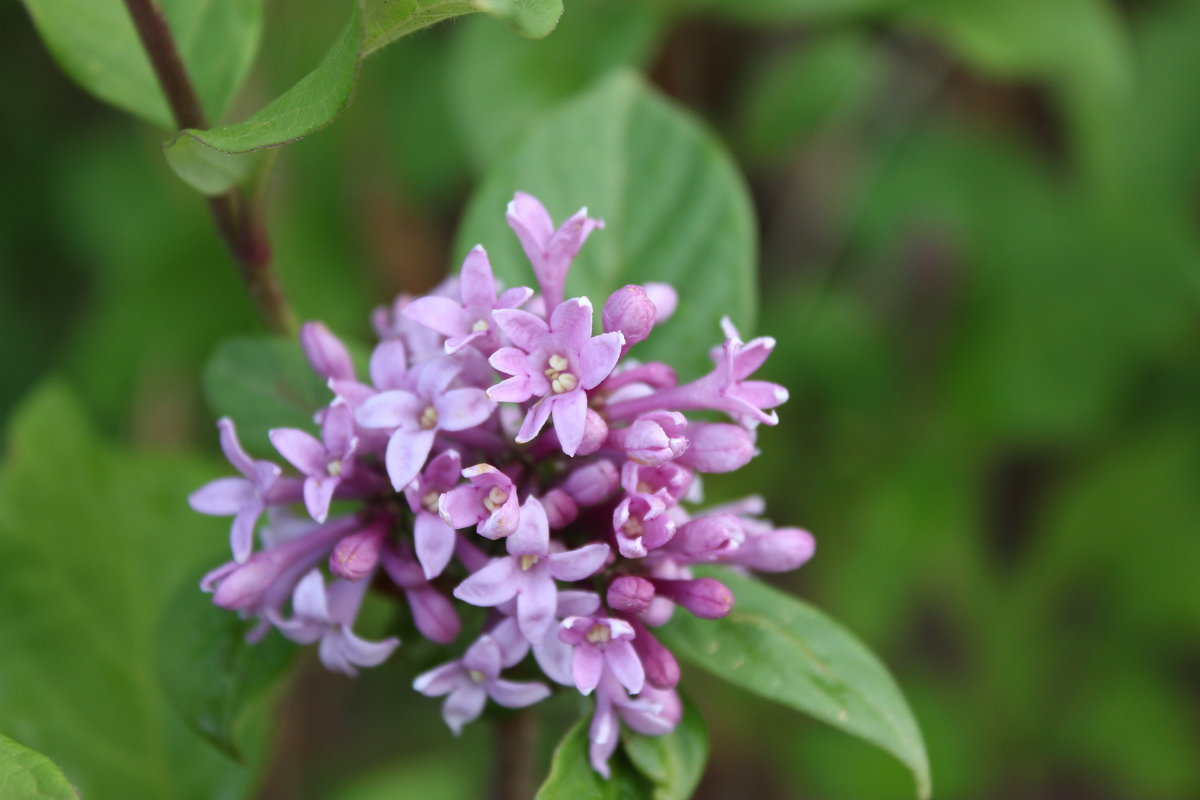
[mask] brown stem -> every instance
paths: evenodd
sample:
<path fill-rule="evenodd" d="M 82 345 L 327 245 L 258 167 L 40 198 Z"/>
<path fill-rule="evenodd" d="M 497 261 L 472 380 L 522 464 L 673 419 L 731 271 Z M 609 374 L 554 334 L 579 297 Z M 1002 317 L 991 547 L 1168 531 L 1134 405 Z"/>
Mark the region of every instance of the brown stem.
<path fill-rule="evenodd" d="M 520 709 L 497 721 L 494 726 L 495 739 L 490 796 L 492 800 L 531 800 L 536 792 L 537 784 L 535 769 L 537 761 L 537 733 L 536 718 L 532 709 Z"/>
<path fill-rule="evenodd" d="M 275 271 L 271 267 L 271 252 L 261 212 L 262 198 L 260 192 L 251 197 L 235 189 L 209 199 L 208 203 L 215 227 L 236 262 L 241 276 L 265 324 L 272 332 L 289 335 L 295 332 L 295 320 Z M 207 128 L 208 124 L 202 107 L 157 0 L 124 0 L 128 10 L 179 128 Z"/>

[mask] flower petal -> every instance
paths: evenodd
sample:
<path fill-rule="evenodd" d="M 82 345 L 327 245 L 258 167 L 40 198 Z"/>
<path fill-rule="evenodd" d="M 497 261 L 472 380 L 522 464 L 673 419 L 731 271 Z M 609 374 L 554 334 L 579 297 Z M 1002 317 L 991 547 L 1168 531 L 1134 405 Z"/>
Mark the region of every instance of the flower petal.
<path fill-rule="evenodd" d="M 494 559 L 460 583 L 453 592 L 455 597 L 473 605 L 484 607 L 496 606 L 511 599 L 520 587 L 517 576 L 518 568 L 514 559 L 507 557 Z"/>
<path fill-rule="evenodd" d="M 508 552 L 512 556 L 532 555 L 543 556 L 549 552 L 549 533 L 548 522 L 545 511 L 539 500 L 531 495 L 521 507 L 520 519 L 515 532 L 509 536 L 506 543 Z"/>
<path fill-rule="evenodd" d="M 592 389 L 610 375 L 620 357 L 622 347 L 624 343 L 624 336 L 619 332 L 615 331 L 590 338 L 580 349 L 579 379 L 584 389 Z"/>
<path fill-rule="evenodd" d="M 461 624 L 453 603 L 438 591 L 427 584 L 421 587 L 405 589 L 405 596 L 409 604 L 416 628 L 427 639 L 442 644 L 449 644 L 457 637 L 461 629 Z"/>
<path fill-rule="evenodd" d="M 461 662 L 456 660 L 436 667 L 419 675 L 414 679 L 413 686 L 414 690 L 429 697 L 441 696 L 449 693 L 459 686 L 466 678 Z"/>
<path fill-rule="evenodd" d="M 420 472 L 432 447 L 436 434 L 436 430 L 421 430 L 415 431 L 397 430 L 389 440 L 385 458 L 388 474 L 396 491 L 402 491 Z"/>
<path fill-rule="evenodd" d="M 524 249 L 528 258 L 533 261 L 541 258 L 545 248 L 554 232 L 553 221 L 545 208 L 534 196 L 518 191 L 507 206 L 506 221 L 516 234 Z"/>
<path fill-rule="evenodd" d="M 337 632 L 340 639 L 340 650 L 349 662 L 358 666 L 365 667 L 377 666 L 388 658 L 400 643 L 398 638 L 392 637 L 376 642 L 365 640 L 359 637 L 348 628 L 343 627 Z"/>
<path fill-rule="evenodd" d="M 537 348 L 549 334 L 550 328 L 544 320 L 526 311 L 518 309 L 495 309 L 492 315 L 497 324 L 513 343 L 517 347 L 530 353 Z"/>
<path fill-rule="evenodd" d="M 631 693 L 636 694 L 642 690 L 645 682 L 645 674 L 643 666 L 629 641 L 625 640 L 617 640 L 609 643 L 604 654 L 608 664 L 617 678 Z"/>
<path fill-rule="evenodd" d="M 551 413 L 551 403 L 544 397 L 529 408 L 515 439 L 519 443 L 527 443 L 536 437 L 544 426 Z"/>
<path fill-rule="evenodd" d="M 281 428 L 269 430 L 269 435 L 271 442 L 284 458 L 306 475 L 326 475 L 326 466 L 329 459 L 324 445 L 313 436 L 299 429 Z"/>
<path fill-rule="evenodd" d="M 423 568 L 426 579 L 433 579 L 442 573 L 452 557 L 456 539 L 454 530 L 439 517 L 428 513 L 418 513 L 414 525 L 414 536 L 416 555 Z"/>
<path fill-rule="evenodd" d="M 397 339 L 390 339 L 382 342 L 375 348 L 370 359 L 369 370 L 372 381 L 376 388 L 384 391 L 402 388 L 405 384 L 405 379 L 407 371 L 407 354 L 403 343 Z"/>
<path fill-rule="evenodd" d="M 475 670 L 482 673 L 489 678 L 495 678 L 500 672 L 502 661 L 502 651 L 499 644 L 488 634 L 484 634 L 471 645 L 465 652 L 461 662 L 466 670 Z"/>
<path fill-rule="evenodd" d="M 257 499 L 257 495 L 254 485 L 244 478 L 227 477 L 212 481 L 191 494 L 188 499 L 189 504 L 196 512 L 217 516 L 225 516 L 234 515 Z"/>
<path fill-rule="evenodd" d="M 550 318 L 550 329 L 558 340 L 567 344 L 577 352 L 588 340 L 592 333 L 593 309 L 590 299 L 586 297 L 577 297 L 562 302 L 553 311 Z"/>
<path fill-rule="evenodd" d="M 581 644 L 574 647 L 572 662 L 572 678 L 576 686 L 582 694 L 587 695 L 591 693 L 599 683 L 604 668 L 604 655 L 594 647 L 588 644 Z"/>
<path fill-rule="evenodd" d="M 526 303 L 533 296 L 533 290 L 528 287 L 515 287 L 506 290 L 500 294 L 495 303 L 495 308 L 516 308 Z"/>
<path fill-rule="evenodd" d="M 480 388 L 462 388 L 448 391 L 435 399 L 435 405 L 438 415 L 438 428 L 448 431 L 460 431 L 475 427 L 489 418 L 495 409 L 495 405 Z"/>
<path fill-rule="evenodd" d="M 240 563 L 247 561 L 250 556 L 253 546 L 253 537 L 255 526 L 263 508 L 261 503 L 255 503 L 242 509 L 235 517 L 231 527 L 230 547 L 235 560 Z"/>
<path fill-rule="evenodd" d="M 402 311 L 403 316 L 429 328 L 445 336 L 458 336 L 468 332 L 468 322 L 463 308 L 450 298 L 428 295 L 413 300 Z"/>
<path fill-rule="evenodd" d="M 530 642 L 539 642 L 545 637 L 555 619 L 554 614 L 556 607 L 556 587 L 550 576 L 543 571 L 525 573 L 524 584 L 517 596 L 517 617 L 521 631 Z"/>
<path fill-rule="evenodd" d="M 315 476 L 305 480 L 303 490 L 306 509 L 316 522 L 322 523 L 326 520 L 334 491 L 341 482 L 341 478 Z"/>
<path fill-rule="evenodd" d="M 559 439 L 563 452 L 569 456 L 574 456 L 582 443 L 585 432 L 587 416 L 587 396 L 583 390 L 575 390 L 552 398 L 548 403 L 551 407 L 555 431 Z"/>
<path fill-rule="evenodd" d="M 227 417 L 222 417 L 218 422 L 219 436 L 222 449 L 226 457 L 235 468 L 249 479 L 253 480 L 255 476 L 255 463 L 243 449 L 238 439 L 233 421 Z"/>
<path fill-rule="evenodd" d="M 542 683 L 532 682 L 514 682 L 501 679 L 496 679 L 485 685 L 492 700 L 501 705 L 510 708 L 520 708 L 532 705 L 544 699 L 550 695 L 550 689 Z"/>
<path fill-rule="evenodd" d="M 460 274 L 460 282 L 461 296 L 464 307 L 491 308 L 496 300 L 496 286 L 492 268 L 485 250 L 482 245 L 476 245 L 468 254 L 463 263 Z"/>
<path fill-rule="evenodd" d="M 402 427 L 413 429 L 419 427 L 419 417 L 427 405 L 413 393 L 405 390 L 389 390 L 375 395 L 365 400 L 356 410 L 355 419 L 358 424 L 367 428 L 391 429 Z"/>
<path fill-rule="evenodd" d="M 501 661 L 501 668 L 510 667 L 522 660 L 529 651 L 530 644 L 520 632 L 519 627 L 515 619 L 507 617 L 490 630 L 489 634 L 500 647 L 502 656 Z"/>
<path fill-rule="evenodd" d="M 603 566 L 610 552 L 609 544 L 598 543 L 589 545 L 573 550 L 553 554 L 549 556 L 549 572 L 555 579 L 570 582 L 581 580 L 592 575 Z"/>
<path fill-rule="evenodd" d="M 469 683 L 459 687 L 449 695 L 442 708 L 443 718 L 455 735 L 460 735 L 463 725 L 474 720 L 481 714 L 487 699 L 486 691 L 481 685 Z"/>
<path fill-rule="evenodd" d="M 442 356 L 427 360 L 421 363 L 417 369 L 417 393 L 423 397 L 430 400 L 445 391 L 447 387 L 462 370 L 460 361 Z"/>

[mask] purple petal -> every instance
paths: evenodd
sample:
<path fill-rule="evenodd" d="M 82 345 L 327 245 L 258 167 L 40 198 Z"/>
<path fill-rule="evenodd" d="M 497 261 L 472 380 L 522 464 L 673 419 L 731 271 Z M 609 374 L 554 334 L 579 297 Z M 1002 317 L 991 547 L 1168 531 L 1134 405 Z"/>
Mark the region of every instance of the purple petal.
<path fill-rule="evenodd" d="M 442 644 L 448 644 L 457 637 L 461 629 L 461 623 L 452 602 L 438 591 L 426 585 L 419 588 L 405 590 L 405 596 L 410 606 L 414 622 L 419 632 L 429 640 Z"/>
<path fill-rule="evenodd" d="M 443 492 L 452 488 L 458 481 L 461 471 L 461 458 L 458 452 L 454 450 L 446 450 L 431 460 L 425 472 L 425 480 L 429 488 Z"/>
<path fill-rule="evenodd" d="M 578 297 L 562 302 L 553 310 L 550 320 L 550 328 L 559 340 L 568 344 L 574 349 L 582 348 L 589 339 L 592 331 L 593 309 L 590 300 L 586 297 Z"/>
<path fill-rule="evenodd" d="M 572 662 L 572 678 L 577 688 L 585 695 L 589 694 L 598 686 L 604 665 L 604 656 L 593 646 L 586 644 L 581 644 L 574 647 Z"/>
<path fill-rule="evenodd" d="M 437 357 L 420 363 L 417 379 L 417 392 L 424 398 L 433 398 L 445 391 L 447 387 L 462 370 L 461 362 L 446 357 Z"/>
<path fill-rule="evenodd" d="M 535 659 L 545 675 L 555 682 L 565 686 L 573 685 L 571 670 L 573 651 L 572 646 L 562 641 L 552 631 L 541 643 L 534 645 L 533 650 Z"/>
<path fill-rule="evenodd" d="M 319 570 L 313 569 L 306 574 L 297 585 L 292 598 L 293 613 L 297 616 L 327 623 L 330 619 L 325 582 Z"/>
<path fill-rule="evenodd" d="M 611 641 L 605 650 L 605 658 L 617 679 L 633 694 L 640 692 L 644 686 L 645 674 L 642 664 L 629 641 L 623 640 Z"/>
<path fill-rule="evenodd" d="M 529 312 L 517 309 L 495 309 L 493 313 L 493 318 L 497 324 L 513 343 L 517 347 L 528 352 L 534 351 L 545 339 L 549 335 L 550 329 L 545 321 Z"/>
<path fill-rule="evenodd" d="M 337 379 L 350 380 L 354 379 L 354 367 L 348 351 L 343 343 L 329 331 L 325 325 L 319 322 L 307 322 L 301 327 L 300 338 L 305 356 L 316 373 L 326 379 Z"/>
<path fill-rule="evenodd" d="M 402 491 L 420 472 L 432 447 L 436 434 L 436 430 L 423 430 L 413 431 L 397 430 L 389 440 L 385 458 L 388 474 L 396 491 Z"/>
<path fill-rule="evenodd" d="M 478 523 L 481 506 L 476 488 L 468 486 L 462 486 L 442 494 L 439 499 L 439 512 L 442 519 L 453 528 L 462 529 Z"/>
<path fill-rule="evenodd" d="M 322 443 L 308 433 L 297 429 L 284 428 L 270 430 L 269 435 L 271 442 L 284 458 L 306 475 L 325 475 L 329 457 Z"/>
<path fill-rule="evenodd" d="M 563 452 L 569 456 L 574 456 L 583 441 L 587 418 L 587 397 L 584 391 L 576 390 L 552 398 L 548 403 L 551 407 L 555 431 L 559 439 Z"/>
<path fill-rule="evenodd" d="M 607 559 L 610 551 L 609 544 L 598 543 L 589 545 L 573 550 L 549 555 L 549 570 L 551 575 L 558 580 L 570 582 L 581 580 L 592 575 L 602 567 Z"/>
<path fill-rule="evenodd" d="M 444 350 L 447 355 L 453 355 L 459 352 L 474 342 L 486 336 L 488 331 L 482 330 L 480 331 L 472 331 L 463 335 L 454 336 L 447 338 L 444 344 Z"/>
<path fill-rule="evenodd" d="M 304 481 L 303 491 L 306 508 L 313 519 L 321 524 L 326 520 L 334 491 L 341 482 L 341 478 L 327 477 L 311 477 Z"/>
<path fill-rule="evenodd" d="M 190 495 L 188 501 L 190 506 L 199 513 L 217 516 L 225 516 L 234 515 L 257 499 L 257 494 L 254 484 L 243 478 L 226 477 L 212 481 Z"/>
<path fill-rule="evenodd" d="M 324 418 L 322 430 L 324 445 L 328 455 L 344 459 L 351 455 L 357 443 L 354 434 L 354 426 L 353 413 L 349 407 L 343 404 L 338 404 L 328 408 Z"/>
<path fill-rule="evenodd" d="M 487 397 L 495 402 L 512 402 L 519 403 L 529 399 L 533 393 L 528 376 L 520 374 L 497 383 L 486 390 Z"/>
<path fill-rule="evenodd" d="M 578 616 L 587 616 L 593 614 L 599 608 L 600 602 L 599 595 L 594 592 L 577 590 L 563 590 L 558 592 L 557 601 L 557 615 L 561 617 Z"/>
<path fill-rule="evenodd" d="M 413 683 L 414 690 L 428 697 L 435 697 L 448 694 L 462 684 L 466 678 L 461 662 L 456 660 L 436 667 L 416 677 Z"/>
<path fill-rule="evenodd" d="M 255 477 L 255 463 L 244 450 L 241 446 L 236 433 L 236 429 L 232 419 L 223 416 L 218 422 L 220 443 L 225 456 L 236 469 L 252 481 Z"/>
<path fill-rule="evenodd" d="M 502 656 L 501 663 L 502 668 L 511 667 L 523 659 L 528 652 L 530 647 L 529 643 L 520 632 L 519 627 L 515 619 L 508 617 L 492 628 L 489 634 L 501 649 Z"/>
<path fill-rule="evenodd" d="M 403 309 L 403 316 L 446 336 L 459 336 L 468 332 L 468 320 L 463 308 L 459 304 L 448 298 L 430 295 L 415 299 Z"/>
<path fill-rule="evenodd" d="M 355 416 L 357 424 L 367 428 L 393 429 L 398 427 L 419 428 L 419 417 L 428 405 L 411 392 L 404 390 L 389 390 L 368 398 L 357 408 Z"/>
<path fill-rule="evenodd" d="M 556 588 L 553 580 L 544 571 L 526 573 L 524 584 L 517 596 L 517 617 L 521 631 L 530 642 L 539 642 L 544 638 L 555 619 L 554 614 L 556 607 Z"/>
<path fill-rule="evenodd" d="M 474 720 L 481 714 L 487 699 L 486 691 L 481 685 L 470 683 L 461 686 L 451 693 L 443 705 L 442 714 L 445 721 L 455 735 L 460 735 L 463 725 Z"/>
<path fill-rule="evenodd" d="M 550 695 L 550 689 L 543 684 L 534 682 L 514 682 L 501 679 L 497 679 L 487 683 L 487 690 L 492 700 L 503 706 L 511 708 L 520 708 L 535 704 Z"/>
<path fill-rule="evenodd" d="M 426 513 L 419 513 L 416 517 L 414 528 L 414 537 L 416 554 L 423 568 L 426 579 L 433 579 L 442 573 L 452 557 L 456 539 L 454 531 L 438 516 Z"/>
<path fill-rule="evenodd" d="M 492 268 L 485 250 L 481 245 L 476 245 L 467 256 L 462 266 L 460 280 L 461 295 L 464 307 L 491 308 L 496 298 L 496 287 Z"/>
<path fill-rule="evenodd" d="M 486 538 L 495 539 L 511 535 L 518 528 L 520 517 L 520 509 L 517 499 L 517 491 L 510 491 L 508 499 L 485 519 L 478 527 L 478 533 Z"/>
<path fill-rule="evenodd" d="M 617 731 L 618 724 L 611 700 L 607 694 L 602 692 L 597 695 L 596 707 L 592 722 L 589 728 L 589 737 L 591 744 L 589 748 L 589 757 L 593 768 L 607 780 L 610 776 L 610 770 L 607 763 L 615 749 L 618 740 Z"/>
<path fill-rule="evenodd" d="M 499 645 L 490 635 L 484 634 L 467 649 L 462 659 L 463 667 L 469 670 L 476 670 L 491 678 L 495 678 L 500 672 L 502 660 L 502 651 Z"/>
<path fill-rule="evenodd" d="M 245 562 L 250 556 L 253 546 L 253 536 L 256 523 L 263 509 L 261 503 L 255 503 L 238 512 L 231 526 L 230 547 L 235 560 L 240 563 Z"/>
<path fill-rule="evenodd" d="M 407 354 L 403 343 L 397 339 L 390 339 L 382 342 L 373 351 L 370 361 L 369 370 L 372 381 L 376 388 L 385 391 L 404 387 L 407 368 Z"/>
<path fill-rule="evenodd" d="M 503 347 L 496 350 L 488 359 L 490 365 L 498 371 L 508 375 L 521 376 L 527 375 L 529 371 L 528 354 L 516 347 Z"/>
<path fill-rule="evenodd" d="M 545 208 L 534 196 L 518 191 L 507 207 L 506 220 L 519 239 L 530 261 L 539 260 L 554 231 L 553 222 Z"/>
<path fill-rule="evenodd" d="M 526 303 L 533 294 L 533 290 L 528 287 L 515 287 L 506 290 L 500 294 L 499 298 L 496 300 L 494 308 L 516 308 Z"/>
<path fill-rule="evenodd" d="M 514 558 L 498 558 L 493 560 L 460 583 L 453 592 L 454 596 L 470 604 L 483 607 L 495 606 L 510 600 L 517 592 L 520 585 L 518 581 L 518 567 Z"/>
<path fill-rule="evenodd" d="M 507 550 L 511 556 L 532 555 L 543 556 L 549 551 L 549 531 L 547 518 L 544 509 L 539 501 L 531 495 L 522 506 L 517 530 L 507 538 Z"/>
<path fill-rule="evenodd" d="M 490 417 L 496 406 L 482 390 L 477 388 L 463 388 L 448 391 L 435 400 L 435 405 L 438 415 L 438 428 L 448 431 L 460 431 L 475 427 Z"/>
<path fill-rule="evenodd" d="M 521 427 L 514 441 L 520 443 L 527 443 L 537 436 L 545 424 L 550 415 L 552 404 L 544 398 L 530 407 L 526 414 Z M 493 400 L 496 395 L 493 393 Z"/>
<path fill-rule="evenodd" d="M 612 371 L 620 357 L 624 339 L 621 333 L 613 331 L 588 339 L 580 351 L 579 378 L 584 389 L 592 389 L 607 377 Z"/>
<path fill-rule="evenodd" d="M 399 644 L 399 639 L 392 637 L 376 642 L 367 641 L 359 637 L 347 628 L 341 628 L 340 633 L 340 651 L 350 663 L 363 667 L 371 667 L 376 666 L 386 660 L 394 651 Z"/>

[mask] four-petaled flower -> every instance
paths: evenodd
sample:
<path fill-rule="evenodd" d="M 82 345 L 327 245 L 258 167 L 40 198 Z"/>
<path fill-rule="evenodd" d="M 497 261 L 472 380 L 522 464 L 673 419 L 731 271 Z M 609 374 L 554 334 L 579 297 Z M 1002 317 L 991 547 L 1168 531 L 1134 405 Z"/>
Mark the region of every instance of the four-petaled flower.
<path fill-rule="evenodd" d="M 354 469 L 353 457 L 359 442 L 354 433 L 352 411 L 345 405 L 334 405 L 324 416 L 322 428 L 323 443 L 302 430 L 286 428 L 270 430 L 270 441 L 286 459 L 306 476 L 303 491 L 306 508 L 315 521 L 325 522 L 334 493 L 343 480 L 350 477 Z"/>
<path fill-rule="evenodd" d="M 558 634 L 559 639 L 573 647 L 572 674 L 576 686 L 585 695 L 590 694 L 599 684 L 605 670 L 609 670 L 630 693 L 636 694 L 642 690 L 645 680 L 645 673 L 641 662 L 631 644 L 636 634 L 630 623 L 621 619 L 590 616 L 575 616 L 564 619 Z"/>

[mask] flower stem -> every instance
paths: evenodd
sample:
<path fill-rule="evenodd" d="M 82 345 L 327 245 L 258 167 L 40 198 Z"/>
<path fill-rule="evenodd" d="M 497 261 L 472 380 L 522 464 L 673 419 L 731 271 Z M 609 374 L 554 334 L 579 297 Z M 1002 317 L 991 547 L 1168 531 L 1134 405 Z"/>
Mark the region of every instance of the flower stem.
<path fill-rule="evenodd" d="M 277 276 L 271 265 L 271 252 L 261 210 L 262 198 L 260 191 L 251 196 L 232 188 L 223 194 L 208 198 L 208 204 L 216 229 L 236 263 L 240 274 L 266 326 L 275 333 L 290 335 L 295 333 L 296 323 Z M 160 84 L 178 128 L 208 128 L 208 122 L 163 13 L 156 0 L 124 0 Z"/>
<path fill-rule="evenodd" d="M 537 760 L 537 720 L 532 709 L 519 709 L 497 721 L 494 726 L 495 742 L 493 749 L 493 758 L 490 800 L 530 800 L 535 796 L 537 785 L 535 771 Z"/>

